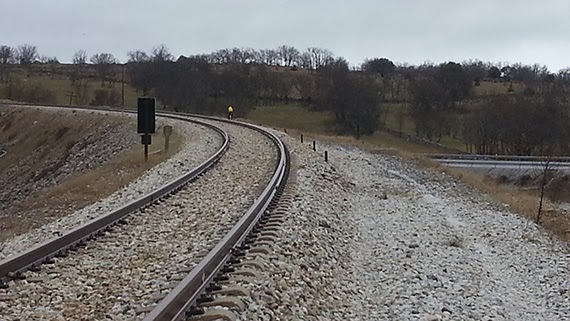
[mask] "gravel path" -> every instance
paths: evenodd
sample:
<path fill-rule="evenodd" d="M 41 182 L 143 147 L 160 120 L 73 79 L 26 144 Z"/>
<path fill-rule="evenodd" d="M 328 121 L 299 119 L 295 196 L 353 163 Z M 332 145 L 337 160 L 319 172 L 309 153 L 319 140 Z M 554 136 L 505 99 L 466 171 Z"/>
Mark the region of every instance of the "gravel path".
<path fill-rule="evenodd" d="M 441 173 L 420 169 L 412 162 L 389 156 L 371 154 L 357 149 L 322 143 L 317 145 L 321 151 L 328 149 L 330 164 L 324 163 L 322 154 L 311 150 L 311 146 L 287 139 L 297 167 L 295 201 L 282 233 L 283 237 L 274 247 L 274 253 L 267 258 L 262 280 L 255 290 L 247 310 L 240 315 L 241 320 L 511 320 L 570 320 L 570 252 L 567 246 L 551 238 L 534 224 L 507 211 L 505 206 L 493 204 L 478 192 Z"/>
<path fill-rule="evenodd" d="M 108 197 L 60 219 L 7 241 L 0 243 L 0 260 L 29 248 L 34 245 L 48 240 L 58 234 L 78 226 L 96 217 L 106 214 L 111 211 L 139 198 L 160 186 L 182 175 L 202 163 L 218 149 L 222 141 L 221 137 L 211 129 L 191 123 L 159 117 L 157 121 L 158 125 L 171 125 L 185 137 L 189 137 L 180 148 L 179 152 L 169 159 L 153 167 L 137 179 Z"/>
<path fill-rule="evenodd" d="M 192 267 L 198 257 L 213 246 L 233 225 L 259 195 L 269 180 L 275 166 L 276 150 L 271 141 L 261 134 L 231 125 L 223 125 L 231 136 L 230 148 L 218 165 L 184 190 L 156 206 L 129 218 L 128 223 L 117 228 L 78 253 L 62 259 L 55 265 L 36 273 L 28 273 L 32 280 L 12 282 L 8 290 L 0 290 L 0 294 L 13 299 L 8 302 L 0 302 L 0 315 L 7 320 L 31 319 L 68 320 L 132 320 L 136 315 L 136 310 L 160 291 L 160 287 L 172 282 L 170 278 L 183 268 Z"/>

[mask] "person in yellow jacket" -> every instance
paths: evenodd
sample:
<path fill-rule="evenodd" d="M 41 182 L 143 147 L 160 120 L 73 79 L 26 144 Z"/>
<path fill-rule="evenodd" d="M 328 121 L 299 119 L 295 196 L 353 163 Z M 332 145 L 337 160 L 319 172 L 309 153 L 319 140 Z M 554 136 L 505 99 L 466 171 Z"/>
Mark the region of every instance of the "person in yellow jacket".
<path fill-rule="evenodd" d="M 227 109 L 228 115 L 228 119 L 230 119 L 230 121 L 233 117 L 233 111 L 234 111 L 232 106 L 229 106 Z"/>

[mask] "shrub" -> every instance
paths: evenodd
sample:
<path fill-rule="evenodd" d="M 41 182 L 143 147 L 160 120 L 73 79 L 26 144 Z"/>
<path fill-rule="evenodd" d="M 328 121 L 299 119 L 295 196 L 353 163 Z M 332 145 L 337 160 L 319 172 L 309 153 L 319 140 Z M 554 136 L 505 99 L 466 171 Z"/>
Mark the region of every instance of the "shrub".
<path fill-rule="evenodd" d="M 55 93 L 43 85 L 39 83 L 35 82 L 25 82 L 17 81 L 12 85 L 12 89 L 10 95 L 12 97 L 6 97 L 9 99 L 25 102 L 34 103 L 46 103 L 48 104 L 56 102 Z"/>
<path fill-rule="evenodd" d="M 90 104 L 90 105 L 95 106 L 119 106 L 121 98 L 120 94 L 116 91 L 112 90 L 100 89 L 96 89 L 94 92 L 94 97 Z"/>

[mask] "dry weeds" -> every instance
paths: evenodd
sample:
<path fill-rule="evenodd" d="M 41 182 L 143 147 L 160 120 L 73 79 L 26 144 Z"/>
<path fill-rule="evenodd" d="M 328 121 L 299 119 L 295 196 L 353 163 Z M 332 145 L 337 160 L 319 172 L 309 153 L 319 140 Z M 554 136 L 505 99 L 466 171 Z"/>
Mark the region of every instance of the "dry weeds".
<path fill-rule="evenodd" d="M 171 138 L 169 153 L 165 153 L 160 150 L 164 145 L 163 135 L 156 135 L 150 148 L 149 162 L 145 162 L 141 145 L 137 144 L 119 153 L 107 162 L 91 170 L 76 173 L 54 185 L 47 186 L 28 193 L 23 201 L 19 200 L 7 208 L 0 223 L 0 241 L 13 237 L 70 214 L 74 211 L 112 194 L 135 179 L 148 169 L 168 158 L 178 150 L 182 140 L 175 130 Z M 52 112 L 42 112 L 38 110 L 22 110 L 0 120 L 0 143 L 17 139 L 18 143 L 9 148 L 9 153 L 0 160 L 0 173 L 11 170 L 23 170 L 19 166 L 18 161 L 37 150 L 39 146 L 48 144 L 49 148 L 44 149 L 31 167 L 18 174 L 28 181 L 39 179 L 46 167 L 46 160 L 59 156 L 58 161 L 52 167 L 62 163 L 62 160 L 68 157 L 69 147 L 90 135 L 95 135 L 98 127 L 110 123 L 118 123 L 135 128 L 133 124 L 123 118 L 114 116 L 82 113 L 67 114 L 72 116 L 59 119 Z M 2 182 L 3 188 L 10 188 L 10 182 Z M 45 125 L 36 127 L 37 124 L 50 124 L 49 128 Z M 51 139 L 55 136 L 59 136 L 59 139 Z M 29 173 L 40 173 L 33 176 Z"/>
<path fill-rule="evenodd" d="M 532 221 L 536 219 L 539 201 L 539 195 L 536 189 L 518 188 L 514 185 L 502 184 L 491 178 L 466 171 L 445 167 L 421 155 L 425 153 L 442 153 L 438 148 L 419 145 L 388 133 L 378 133 L 373 137 L 366 137 L 360 140 L 345 136 L 336 136 L 313 133 L 303 133 L 305 142 L 310 145 L 313 140 L 318 140 L 350 145 L 375 153 L 380 153 L 398 156 L 404 158 L 413 160 L 422 167 L 446 173 L 484 193 L 490 200 L 500 204 L 506 204 L 511 211 Z M 564 241 L 570 241 L 570 214 L 556 206 L 551 201 L 546 200 L 540 223 L 544 228 Z M 570 200 L 570 188 L 567 183 L 569 178 L 559 178 L 548 192 L 560 200 Z M 300 139 L 301 131 L 287 129 L 287 132 L 292 136 Z M 317 144 L 317 151 L 321 150 Z"/>
<path fill-rule="evenodd" d="M 500 184 L 494 179 L 486 176 L 463 170 L 452 168 L 442 166 L 430 160 L 423 159 L 418 162 L 422 165 L 429 168 L 444 172 L 469 185 L 484 193 L 489 199 L 499 203 L 508 205 L 509 209 L 513 212 L 522 216 L 532 221 L 536 219 L 539 201 L 539 193 L 534 189 L 520 189 L 512 185 Z M 540 225 L 564 241 L 570 241 L 570 215 L 557 207 L 551 202 L 545 199 Z"/>

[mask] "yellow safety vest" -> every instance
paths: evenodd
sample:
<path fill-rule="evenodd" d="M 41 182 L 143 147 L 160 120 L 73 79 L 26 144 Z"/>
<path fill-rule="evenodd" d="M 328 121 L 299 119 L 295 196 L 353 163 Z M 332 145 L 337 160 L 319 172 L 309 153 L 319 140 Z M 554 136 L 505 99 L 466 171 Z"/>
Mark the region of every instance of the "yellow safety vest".
<path fill-rule="evenodd" d="M 233 108 L 231 106 L 229 107 L 228 108 L 228 112 L 231 112 L 229 113 L 233 112 Z"/>

